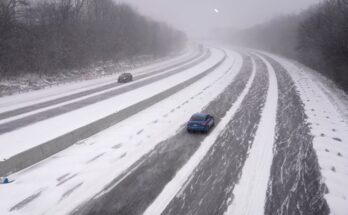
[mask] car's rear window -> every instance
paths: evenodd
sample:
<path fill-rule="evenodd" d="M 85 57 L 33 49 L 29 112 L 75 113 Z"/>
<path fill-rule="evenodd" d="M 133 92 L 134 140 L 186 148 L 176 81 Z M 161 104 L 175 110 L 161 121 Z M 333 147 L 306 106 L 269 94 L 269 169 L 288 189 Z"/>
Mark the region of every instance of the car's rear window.
<path fill-rule="evenodd" d="M 204 121 L 206 117 L 206 115 L 193 115 L 190 120 L 193 121 Z"/>

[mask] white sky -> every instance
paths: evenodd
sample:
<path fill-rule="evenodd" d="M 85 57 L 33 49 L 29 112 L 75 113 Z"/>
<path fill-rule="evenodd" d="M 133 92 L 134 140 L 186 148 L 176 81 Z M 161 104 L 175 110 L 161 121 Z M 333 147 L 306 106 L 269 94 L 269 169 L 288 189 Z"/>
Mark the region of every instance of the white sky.
<path fill-rule="evenodd" d="M 321 0 L 114 0 L 117 2 L 124 2 L 129 3 L 135 7 L 139 12 L 145 15 L 150 16 L 157 20 L 166 22 L 174 27 L 183 30 L 191 35 L 201 35 L 216 27 L 221 27 L 228 26 L 240 28 L 250 27 L 255 24 L 269 20 L 272 17 L 279 14 L 288 14 L 300 11 L 314 4 L 323 1 Z M 219 13 L 215 13 L 214 9 L 218 9 Z"/>

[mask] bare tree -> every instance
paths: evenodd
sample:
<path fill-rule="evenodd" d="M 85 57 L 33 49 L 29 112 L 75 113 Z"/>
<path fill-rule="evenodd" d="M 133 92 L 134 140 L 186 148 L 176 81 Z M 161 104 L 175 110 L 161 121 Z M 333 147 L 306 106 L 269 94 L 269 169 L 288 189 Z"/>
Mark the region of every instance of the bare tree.
<path fill-rule="evenodd" d="M 299 14 L 283 16 L 279 16 L 270 21 L 236 33 L 228 35 L 230 42 L 236 42 L 240 44 L 268 51 L 295 59 L 319 71 L 323 74 L 335 81 L 346 90 L 348 90 L 348 74 L 347 76 L 348 67 L 348 0 L 327 0 L 314 6 Z"/>
<path fill-rule="evenodd" d="M 348 69 L 348 2 L 347 0 L 328 0 L 311 10 L 309 16 L 304 19 L 299 29 L 299 45 L 300 56 L 303 62 L 312 67 L 319 70 L 321 72 L 334 80 L 348 91 L 348 77 L 346 73 Z"/>
<path fill-rule="evenodd" d="M 158 23 L 140 15 L 128 5 L 117 3 L 111 0 L 53 0 L 40 2 L 34 5 L 30 5 L 24 0 L 1 0 L 0 7 L 0 75 L 13 75 L 25 72 L 46 73 L 52 73 L 64 69 L 79 68 L 97 61 L 118 60 L 139 55 L 151 55 L 155 56 L 164 55 L 183 46 L 185 39 L 183 34 L 161 23 Z"/>

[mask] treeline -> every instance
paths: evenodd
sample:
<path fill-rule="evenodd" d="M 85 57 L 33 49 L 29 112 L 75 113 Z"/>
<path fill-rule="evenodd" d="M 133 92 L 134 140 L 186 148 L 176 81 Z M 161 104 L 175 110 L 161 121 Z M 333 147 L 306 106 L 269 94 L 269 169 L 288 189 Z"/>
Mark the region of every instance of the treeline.
<path fill-rule="evenodd" d="M 278 17 L 268 22 L 229 36 L 231 42 L 235 42 L 252 47 L 265 50 L 295 59 L 308 66 L 320 72 L 334 81 L 346 91 L 348 91 L 348 0 L 327 0 L 298 14 Z"/>
<path fill-rule="evenodd" d="M 140 15 L 128 5 L 120 3 L 116 3 L 111 0 L 57 0 L 35 1 L 31 2 L 27 0 L 0 0 L 0 76 L 18 75 L 26 72 L 46 74 L 66 69 L 80 68 L 97 61 L 114 60 L 116 61 L 139 55 L 146 55 L 161 56 L 181 48 L 185 45 L 186 38 L 184 34 L 162 23 L 157 22 Z"/>

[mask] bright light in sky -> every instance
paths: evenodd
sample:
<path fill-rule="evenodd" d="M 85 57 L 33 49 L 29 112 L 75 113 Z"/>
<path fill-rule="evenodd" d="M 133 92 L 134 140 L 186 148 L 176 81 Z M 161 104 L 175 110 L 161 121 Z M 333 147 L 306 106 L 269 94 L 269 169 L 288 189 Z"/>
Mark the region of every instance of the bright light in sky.
<path fill-rule="evenodd" d="M 179 0 L 172 1 L 155 0 L 111 0 L 117 2 L 123 2 L 131 4 L 141 13 L 156 20 L 166 22 L 170 25 L 184 31 L 190 35 L 204 35 L 218 28 L 230 28 L 245 29 L 263 22 L 266 22 L 272 18 L 282 14 L 290 14 L 299 12 L 313 4 L 324 1 L 326 0 L 268 0 L 264 1 L 256 0 Z"/>

